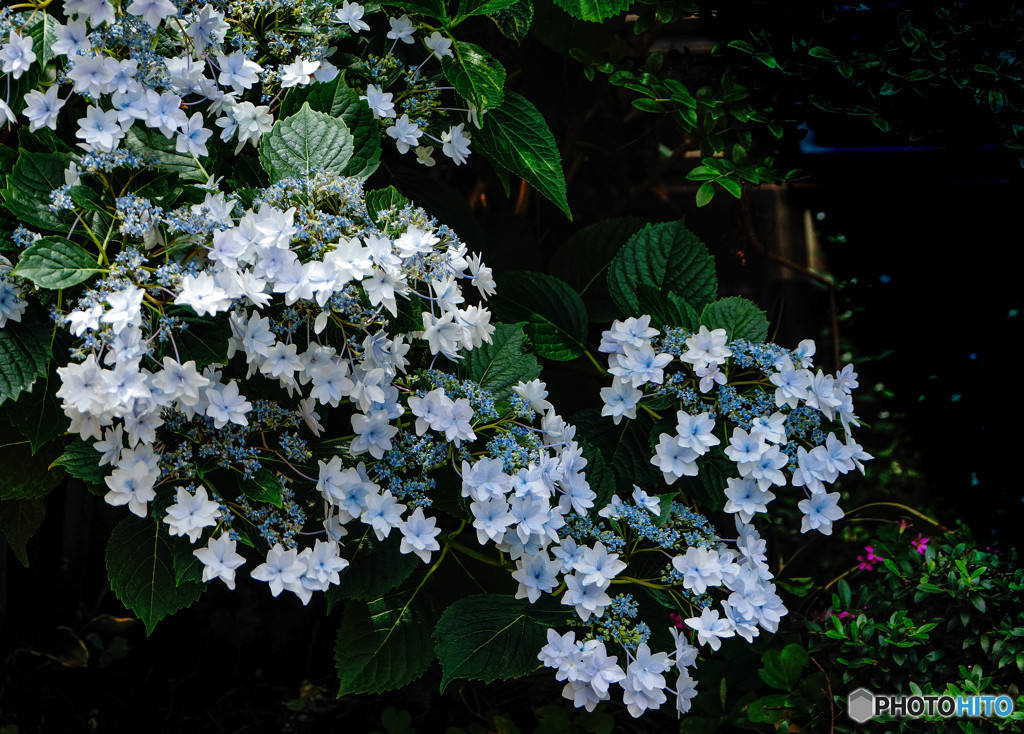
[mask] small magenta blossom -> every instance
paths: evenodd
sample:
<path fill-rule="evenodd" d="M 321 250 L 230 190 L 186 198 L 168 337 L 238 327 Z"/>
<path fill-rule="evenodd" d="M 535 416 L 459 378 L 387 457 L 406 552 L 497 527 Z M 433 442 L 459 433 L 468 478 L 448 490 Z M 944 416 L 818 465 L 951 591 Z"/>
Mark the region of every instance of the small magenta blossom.
<path fill-rule="evenodd" d="M 857 556 L 857 560 L 859 561 L 858 569 L 863 570 L 874 570 L 874 566 L 875 564 L 884 560 L 883 558 L 875 554 L 872 546 L 865 546 L 866 554 Z"/>

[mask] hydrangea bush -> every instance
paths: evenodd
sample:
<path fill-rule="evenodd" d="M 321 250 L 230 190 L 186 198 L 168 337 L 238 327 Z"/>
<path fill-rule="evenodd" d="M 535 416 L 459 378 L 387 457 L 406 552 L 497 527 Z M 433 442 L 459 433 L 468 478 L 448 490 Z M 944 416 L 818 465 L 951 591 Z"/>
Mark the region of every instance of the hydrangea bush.
<path fill-rule="evenodd" d="M 68 474 L 127 513 L 110 537 L 106 559 L 112 589 L 151 631 L 160 619 L 194 602 L 210 584 L 266 583 L 270 594 L 344 605 L 335 649 L 341 692 L 376 692 L 403 686 L 439 660 L 446 684 L 454 678 L 502 679 L 549 667 L 575 705 L 589 709 L 615 695 L 635 717 L 666 704 L 685 714 L 696 692 L 695 665 L 726 639 L 776 631 L 785 613 L 756 522 L 774 500 L 799 507 L 803 531 L 829 532 L 843 513 L 831 484 L 870 458 L 852 437 L 857 376 L 850 365 L 833 376 L 813 367 L 813 341 L 788 349 L 768 343 L 765 315 L 743 298 L 718 298 L 713 260 L 683 223 L 652 224 L 629 237 L 608 266 L 607 289 L 619 316 L 601 336 L 598 360 L 588 348 L 586 304 L 566 280 L 525 271 L 498 278 L 450 229 L 391 187 L 365 190 L 386 143 L 428 167 L 436 150 L 459 166 L 477 143 L 497 168 L 521 176 L 565 210 L 565 188 L 552 136 L 533 105 L 504 87 L 504 70 L 481 47 L 455 39 L 453 29 L 471 15 L 496 15 L 509 1 L 459 2 L 458 11 L 412 2 L 401 16 L 347 2 L 196 3 L 166 0 L 72 0 L 55 17 L 43 2 L 0 12 L 4 139 L 4 248 L 0 293 L 0 397 L 10 417 L 5 451 L 32 450 L 1 496 L 23 521 L 4 529 L 17 548 L 39 525 L 42 497 Z M 590 410 L 562 417 L 549 399 L 540 363 L 584 359 L 608 381 Z M 733 516 L 735 526 L 713 527 L 709 512 Z"/>

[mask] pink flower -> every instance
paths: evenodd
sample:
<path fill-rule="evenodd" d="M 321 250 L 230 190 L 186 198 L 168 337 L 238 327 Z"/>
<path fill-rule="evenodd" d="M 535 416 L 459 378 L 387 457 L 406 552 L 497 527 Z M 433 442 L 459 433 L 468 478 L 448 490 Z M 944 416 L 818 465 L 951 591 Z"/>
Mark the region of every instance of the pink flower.
<path fill-rule="evenodd" d="M 684 619 L 678 614 L 672 611 L 669 616 L 670 616 L 670 620 L 676 629 L 685 629 Z"/>
<path fill-rule="evenodd" d="M 910 543 L 918 552 L 920 555 L 925 555 L 930 538 L 926 537 L 919 533 L 917 538 Z"/>
<path fill-rule="evenodd" d="M 856 559 L 860 562 L 857 569 L 864 570 L 874 570 L 874 564 L 885 559 L 875 554 L 871 545 L 865 546 L 866 552 L 866 556 L 859 555 Z"/>

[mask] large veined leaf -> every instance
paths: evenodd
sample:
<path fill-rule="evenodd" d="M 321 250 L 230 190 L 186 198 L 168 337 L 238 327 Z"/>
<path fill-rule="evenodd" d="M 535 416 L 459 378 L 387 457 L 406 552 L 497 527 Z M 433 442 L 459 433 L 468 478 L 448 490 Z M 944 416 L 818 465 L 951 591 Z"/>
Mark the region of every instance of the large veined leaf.
<path fill-rule="evenodd" d="M 442 690 L 454 679 L 463 678 L 481 680 L 488 683 L 499 679 L 503 680 L 527 674 L 538 668 L 537 651 L 546 644 L 547 628 L 566 622 L 567 613 L 547 611 L 508 595 L 480 594 L 460 599 L 446 609 L 434 631 L 437 655 L 443 671 Z"/>
<path fill-rule="evenodd" d="M 459 0 L 458 11 L 458 16 L 481 15 L 492 14 L 520 1 L 518 0 Z"/>
<path fill-rule="evenodd" d="M 727 457 L 720 446 L 712 449 L 698 460 L 699 471 L 696 476 L 685 476 L 681 478 L 676 486 L 690 498 L 713 511 L 719 511 L 724 507 L 726 499 L 724 491 L 728 484 L 728 479 L 735 475 L 735 464 Z"/>
<path fill-rule="evenodd" d="M 44 66 L 56 57 L 51 48 L 53 43 L 57 40 L 56 29 L 58 22 L 54 17 L 45 12 L 37 12 L 25 26 L 24 33 L 33 38 L 33 51 L 36 55 L 38 64 Z"/>
<path fill-rule="evenodd" d="M 42 523 L 45 513 L 45 505 L 42 500 L 33 498 L 21 500 L 6 500 L 0 501 L 0 530 L 6 538 L 10 547 L 23 566 L 27 568 L 29 564 L 27 552 L 27 543 L 36 532 Z"/>
<path fill-rule="evenodd" d="M 206 182 L 209 176 L 197 159 L 190 154 L 184 154 L 177 151 L 175 139 L 165 137 L 156 129 L 135 125 L 125 134 L 124 147 L 135 152 L 148 155 L 159 163 L 160 170 L 174 172 L 184 180 Z"/>
<path fill-rule="evenodd" d="M 543 117 L 533 104 L 520 95 L 506 90 L 503 106 L 489 112 L 484 116 L 482 129 L 474 133 L 473 140 L 481 151 L 494 163 L 526 180 L 543 195 L 554 203 L 571 219 L 560 155 L 553 135 Z"/>
<path fill-rule="evenodd" d="M 601 452 L 606 465 L 614 473 L 616 490 L 619 494 L 631 492 L 634 484 L 644 488 L 659 483 L 660 472 L 649 462 L 654 453 L 651 447 L 650 438 L 654 424 L 647 414 L 638 410 L 636 419 L 630 420 L 624 419 L 616 426 L 610 417 L 601 416 L 599 407 L 585 409 L 571 416 L 569 422 L 577 428 L 578 434 Z"/>
<path fill-rule="evenodd" d="M 387 188 L 367 192 L 365 196 L 365 204 L 371 219 L 379 221 L 378 217 L 378 213 L 387 211 L 393 208 L 397 209 L 401 209 L 409 204 L 409 200 L 401 194 L 392 186 L 385 187 Z"/>
<path fill-rule="evenodd" d="M 284 119 L 298 112 L 304 103 L 308 103 L 312 109 L 342 120 L 353 137 L 353 149 L 352 156 L 342 171 L 343 175 L 366 179 L 378 168 L 381 154 L 380 136 L 377 122 L 367 103 L 359 98 L 359 93 L 347 85 L 342 74 L 331 81 L 292 88 L 282 102 L 278 117 Z"/>
<path fill-rule="evenodd" d="M 591 320 L 603 323 L 610 322 L 620 315 L 608 292 L 606 274 L 611 261 L 626 242 L 645 225 L 646 219 L 639 217 L 620 217 L 597 222 L 575 233 L 555 252 L 550 265 L 551 273 L 569 283 L 582 297 Z"/>
<path fill-rule="evenodd" d="M 53 469 L 52 464 L 61 450 L 58 444 L 52 444 L 42 447 L 33 455 L 30 442 L 19 434 L 15 429 L 4 421 L 0 423 L 0 500 L 16 500 L 41 498 L 54 489 L 64 477 L 64 471 L 59 467 Z"/>
<path fill-rule="evenodd" d="M 227 362 L 228 341 L 231 335 L 231 327 L 224 319 L 213 320 L 196 316 L 190 307 L 177 307 L 169 310 L 168 314 L 177 318 L 188 327 L 176 337 L 177 353 L 169 344 L 164 354 L 174 356 L 184 363 L 190 360 L 195 361 L 196 368 L 200 370 L 210 364 Z"/>
<path fill-rule="evenodd" d="M 40 229 L 55 231 L 68 231 L 67 216 L 49 211 L 51 191 L 64 185 L 64 174 L 69 158 L 65 155 L 54 153 L 36 153 L 21 150 L 11 171 L 6 178 L 6 188 L 0 191 L 7 209 L 24 224 Z"/>
<path fill-rule="evenodd" d="M 105 477 L 110 474 L 112 467 L 108 465 L 101 466 L 99 462 L 101 454 L 89 443 L 79 438 L 74 438 L 64 449 L 60 456 L 51 465 L 63 467 L 68 474 L 85 482 L 92 487 L 101 488 L 96 491 L 106 494 Z"/>
<path fill-rule="evenodd" d="M 61 237 L 50 236 L 42 238 L 26 248 L 13 272 L 42 288 L 54 290 L 69 287 L 82 282 L 102 270 L 91 255 L 77 244 Z"/>
<path fill-rule="evenodd" d="M 435 657 L 429 637 L 437 618 L 434 606 L 419 586 L 399 590 L 370 602 L 355 599 L 347 603 L 335 647 L 335 662 L 340 682 L 339 696 L 351 693 L 378 693 L 399 688 L 420 677 Z"/>
<path fill-rule="evenodd" d="M 679 327 L 696 332 L 699 328 L 701 322 L 699 313 L 683 299 L 671 291 L 664 293 L 654 286 L 642 283 L 634 283 L 634 290 L 637 300 L 637 310 L 642 313 L 651 315 L 651 325 L 660 328 L 664 326 Z"/>
<path fill-rule="evenodd" d="M 342 175 L 353 154 L 353 138 L 343 120 L 312 110 L 308 103 L 304 103 L 297 113 L 275 123 L 270 133 L 263 137 L 259 151 L 261 165 L 274 180 L 290 177 L 306 176 L 315 169 Z"/>
<path fill-rule="evenodd" d="M 485 389 L 493 393 L 496 401 L 508 400 L 512 393 L 512 387 L 521 381 L 527 382 L 540 376 L 540 367 L 535 356 L 524 351 L 528 341 L 521 325 L 498 324 L 495 325 L 491 343 L 486 343 L 475 349 L 463 352 L 463 368 L 467 377 L 476 381 Z"/>
<path fill-rule="evenodd" d="M 5 407 L 12 426 L 23 436 L 29 440 L 31 451 L 34 455 L 42 446 L 66 432 L 69 421 L 60 406 L 60 401 L 55 394 L 59 387 L 60 381 L 54 369 L 41 379 L 36 380 L 30 393 L 22 393 L 18 400 L 6 403 Z"/>
<path fill-rule="evenodd" d="M 588 321 L 586 309 L 580 296 L 563 280 L 541 273 L 521 271 L 501 275 L 497 280 L 497 291 L 491 300 L 492 309 L 499 318 L 506 321 L 526 321 L 525 330 L 539 356 L 561 361 L 571 360 L 583 353 Z"/>
<path fill-rule="evenodd" d="M 20 322 L 9 320 L 0 330 L 0 404 L 17 398 L 22 391 L 30 389 L 34 381 L 45 374 L 51 354 L 49 338 L 51 331 L 46 322 L 31 309 L 27 309 L 23 314 Z"/>
<path fill-rule="evenodd" d="M 407 579 L 417 567 L 419 560 L 414 554 L 401 554 L 400 549 L 400 538 L 398 532 L 393 532 L 382 541 L 378 541 L 375 532 L 367 525 L 357 545 L 354 541 L 347 542 L 344 556 L 351 564 L 340 573 L 340 584 L 331 586 L 327 591 L 328 603 L 332 605 L 340 599 L 349 598 L 370 601 L 382 597 Z"/>
<path fill-rule="evenodd" d="M 283 506 L 282 499 L 283 485 L 279 477 L 272 471 L 264 467 L 259 470 L 250 480 L 239 475 L 239 488 L 247 498 L 256 502 L 268 503 L 279 508 Z"/>
<path fill-rule="evenodd" d="M 148 518 L 128 517 L 120 522 L 111 534 L 106 553 L 106 566 L 112 590 L 125 606 L 136 614 L 150 634 L 161 619 L 195 602 L 206 587 L 200 583 L 186 582 L 179 586 L 176 582 L 172 547 L 168 537 L 159 524 Z"/>
<path fill-rule="evenodd" d="M 599 22 L 625 11 L 631 6 L 630 0 L 555 0 L 555 3 L 567 13 L 577 19 L 595 22 Z"/>
<path fill-rule="evenodd" d="M 484 49 L 472 43 L 455 41 L 452 46 L 453 55 L 442 59 L 442 69 L 445 76 L 461 96 L 474 104 L 479 110 L 492 110 L 501 106 L 505 98 L 504 86 L 506 75 L 504 67 Z"/>
<path fill-rule="evenodd" d="M 626 316 L 640 316 L 641 312 L 637 291 L 639 285 L 651 286 L 663 295 L 672 292 L 699 311 L 717 297 L 717 279 L 713 260 L 706 247 L 695 234 L 679 221 L 649 225 L 631 237 L 612 262 L 608 271 L 608 287 L 614 301 Z"/>
<path fill-rule="evenodd" d="M 517 0 L 516 2 L 504 8 L 488 14 L 504 36 L 520 44 L 527 34 L 532 23 L 534 12 L 532 0 Z"/>
<path fill-rule="evenodd" d="M 616 480 L 615 475 L 611 468 L 607 466 L 603 456 L 594 444 L 581 436 L 577 436 L 578 445 L 582 451 L 582 456 L 588 461 L 585 470 L 586 476 L 590 489 L 595 492 L 594 506 L 591 511 L 596 512 L 606 506 L 611 500 L 612 495 L 616 493 Z"/>
<path fill-rule="evenodd" d="M 753 342 L 762 342 L 767 339 L 769 324 L 764 311 L 748 300 L 740 297 L 727 297 L 709 304 L 704 310 L 700 321 L 710 329 L 722 328 L 726 330 L 729 339 L 746 339 Z"/>
<path fill-rule="evenodd" d="M 437 19 L 442 19 L 447 17 L 446 4 L 446 0 L 386 0 L 383 4 L 392 7 L 396 7 L 409 12 L 415 13 Z"/>

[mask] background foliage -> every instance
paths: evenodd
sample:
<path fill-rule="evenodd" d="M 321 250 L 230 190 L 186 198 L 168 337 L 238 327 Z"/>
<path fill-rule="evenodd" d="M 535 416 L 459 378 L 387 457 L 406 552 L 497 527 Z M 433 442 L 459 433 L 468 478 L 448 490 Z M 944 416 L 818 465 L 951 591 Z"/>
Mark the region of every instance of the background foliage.
<path fill-rule="evenodd" d="M 362 161 L 339 155 L 339 171 L 375 170 L 368 189 L 396 189 L 450 225 L 500 274 L 496 313 L 523 328 L 498 331 L 493 348 L 472 355 L 470 373 L 529 339 L 565 415 L 586 407 L 601 378 L 584 368 L 584 350 L 617 309 L 669 319 L 693 318 L 674 297 L 699 270 L 657 239 L 674 225 L 643 228 L 644 222 L 686 220 L 718 264 L 718 295 L 748 297 L 769 314 L 772 339 L 789 345 L 805 333 L 823 337 L 824 353 L 854 353 L 875 398 L 866 414 L 877 464 L 851 495 L 915 506 L 943 518 L 965 515 L 981 542 L 938 536 L 923 560 L 895 532 L 899 509 L 886 510 L 879 536 L 897 568 L 877 569 L 874 585 L 826 584 L 849 567 L 877 524 L 852 522 L 840 537 L 805 548 L 781 530 L 771 541 L 796 599 L 820 600 L 834 612 L 874 605 L 860 622 L 805 628 L 794 613 L 786 645 L 741 652 L 701 674 L 709 709 L 691 718 L 691 731 L 740 726 L 772 730 L 781 710 L 818 723 L 856 680 L 883 688 L 922 675 L 918 661 L 967 639 L 959 628 L 937 643 L 936 612 L 915 615 L 913 607 L 946 593 L 978 627 L 997 631 L 983 657 L 931 672 L 962 688 L 988 690 L 991 667 L 1018 665 L 1017 622 L 996 611 L 1014 607 L 1020 574 L 1007 549 L 1021 516 L 1009 461 L 994 438 L 1021 399 L 1010 393 L 996 411 L 989 393 L 1019 336 L 1019 252 L 1005 244 L 1019 194 L 1021 8 L 1013 2 L 983 14 L 966 3 L 836 5 L 810 12 L 761 3 L 518 3 L 392 4 L 459 28 L 472 42 L 444 73 L 463 95 L 492 106 L 468 167 L 422 173 L 385 150 Z M 103 537 L 132 535 L 138 528 L 83 490 L 103 480 L 85 469 L 79 446 L 48 450 L 63 417 L 35 390 L 47 380 L 45 331 L 26 329 L 15 339 L 0 330 L 0 395 L 13 399 L 30 414 L 26 430 L 2 442 L 0 465 L 21 481 L 4 486 L 5 569 L 3 714 L 24 730 L 133 727 L 132 709 L 161 712 L 169 730 L 186 725 L 208 731 L 277 731 L 346 718 L 389 732 L 431 730 L 438 722 L 469 731 L 609 731 L 608 710 L 591 715 L 564 708 L 545 677 L 488 688 L 461 681 L 438 692 L 460 669 L 458 650 L 478 636 L 491 639 L 487 611 L 466 599 L 473 626 L 444 634 L 445 577 L 434 578 L 414 614 L 438 623 L 439 640 L 422 639 L 423 655 L 391 661 L 380 643 L 401 600 L 383 595 L 372 574 L 349 581 L 338 640 L 320 608 L 284 610 L 251 593 L 214 590 L 145 638 L 153 620 L 138 609 L 135 623 L 115 600 L 145 568 L 125 564 L 112 592 L 105 586 Z M 46 229 L 50 215 L 30 204 L 61 177 L 49 159 L 62 141 L 5 132 L 5 216 Z M 776 246 L 773 195 L 756 185 L 788 181 L 785 207 L 810 212 L 827 261 L 795 262 Z M 57 268 L 22 261 L 21 273 L 51 287 L 83 279 L 89 266 L 53 240 L 45 252 L 65 255 Z M 846 647 L 867 626 L 878 636 L 905 635 L 911 646 L 885 648 L 870 680 Z M 293 101 L 297 124 L 315 124 L 340 102 L 338 96 Z M 159 549 L 171 606 L 188 604 L 188 588 L 174 585 L 174 548 Z M 288 171 L 286 127 L 267 138 L 260 156 Z M 630 464 L 612 449 L 604 469 L 620 481 L 651 467 Z M 359 696 L 385 684 L 412 678 L 425 669 L 425 680 L 394 696 Z M 655 264 L 639 260 L 621 245 L 648 240 L 661 255 Z M 943 590 L 935 592 L 903 565 L 924 562 Z M 333 679 L 335 647 L 347 651 L 340 700 Z M 972 596 L 959 589 L 979 571 L 993 586 Z M 526 674 L 536 666 L 508 647 L 503 662 Z M 451 665 L 431 665 L 434 645 L 452 646 Z M 652 292 L 630 286 L 639 271 L 659 283 Z M 706 278 L 707 294 L 687 304 L 698 312 L 717 296 Z M 518 636 L 536 635 L 535 620 L 524 616 Z M 749 323 L 725 312 L 720 325 Z M 628 723 L 652 731 L 666 722 Z"/>

